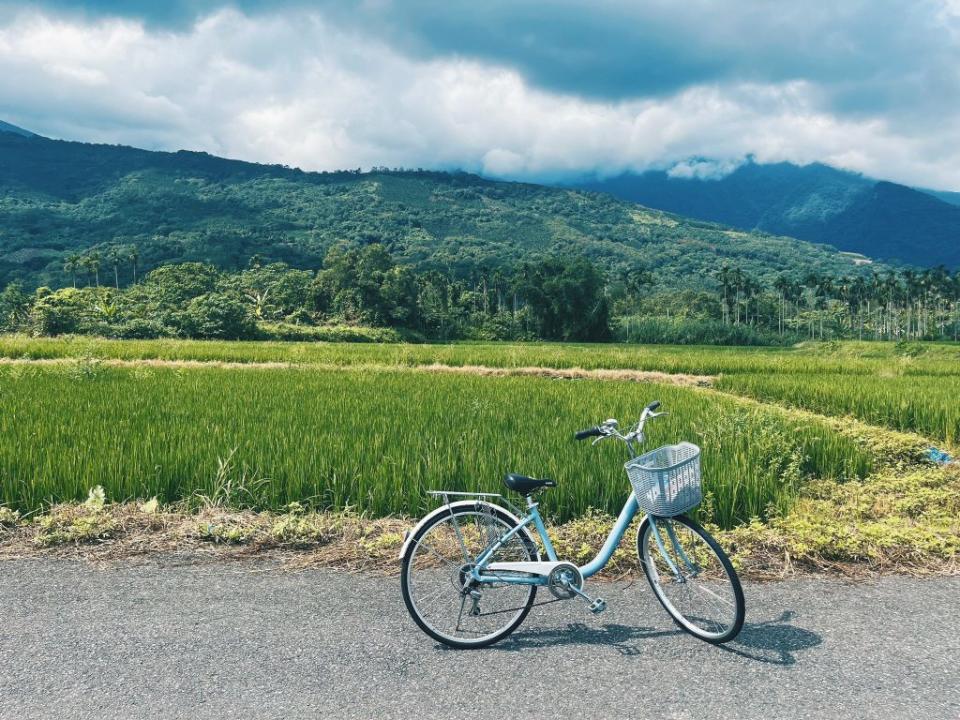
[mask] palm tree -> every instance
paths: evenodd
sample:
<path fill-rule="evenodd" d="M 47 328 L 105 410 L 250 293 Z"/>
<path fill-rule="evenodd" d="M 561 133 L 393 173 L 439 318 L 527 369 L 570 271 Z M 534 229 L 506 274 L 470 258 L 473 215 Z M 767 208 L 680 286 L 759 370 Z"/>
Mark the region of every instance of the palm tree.
<path fill-rule="evenodd" d="M 747 324 L 754 324 L 759 314 L 759 296 L 762 286 L 756 280 L 745 273 L 742 273 L 743 280 L 742 281 L 745 304 L 745 317 L 744 319 Z M 752 299 L 754 302 L 754 313 L 752 321 L 750 314 L 750 305 Z"/>
<path fill-rule="evenodd" d="M 811 339 L 815 338 L 815 313 L 818 303 L 818 296 L 815 287 L 805 283 L 801 285 L 801 298 L 806 308 L 806 313 L 807 319 L 806 321 L 808 334 Z"/>
<path fill-rule="evenodd" d="M 78 268 L 84 272 L 86 276 L 86 285 L 89 286 L 92 276 L 90 268 L 89 258 L 87 255 L 83 255 L 78 258 L 77 263 Z"/>
<path fill-rule="evenodd" d="M 949 295 L 951 299 L 954 324 L 953 341 L 960 339 L 960 268 L 955 272 L 949 287 Z"/>
<path fill-rule="evenodd" d="M 496 294 L 496 313 L 503 312 L 505 301 L 505 288 L 507 284 L 507 279 L 503 272 L 500 268 L 496 268 L 493 272 L 491 282 Z"/>
<path fill-rule="evenodd" d="M 913 313 L 914 309 L 914 302 L 919 294 L 919 278 L 916 272 L 910 269 L 903 271 L 902 275 L 904 283 L 903 289 L 904 293 L 904 304 L 906 308 L 907 315 L 906 320 L 906 334 L 909 339 L 912 334 L 914 323 Z M 917 328 L 919 332 L 919 322 L 917 322 Z"/>
<path fill-rule="evenodd" d="M 69 253 L 64 260 L 64 271 L 68 273 L 72 276 L 72 284 L 75 289 L 76 287 L 76 277 L 77 271 L 81 266 L 81 256 L 77 253 Z"/>
<path fill-rule="evenodd" d="M 99 270 L 101 266 L 101 256 L 99 251 L 93 250 L 88 253 L 85 257 L 85 263 L 89 273 L 93 274 L 95 278 L 95 283 L 98 288 L 100 286 L 99 279 Z"/>
<path fill-rule="evenodd" d="M 806 304 L 811 312 L 809 319 L 808 327 L 811 339 L 815 337 L 814 328 L 815 317 L 813 313 L 817 310 L 820 301 L 821 283 L 821 278 L 814 272 L 812 271 L 807 273 L 803 280 L 803 284 L 807 292 Z M 821 336 L 822 334 L 822 325 L 821 327 Z"/>
<path fill-rule="evenodd" d="M 942 265 L 924 271 L 924 284 L 928 294 L 928 301 L 933 307 L 927 311 L 932 314 L 932 322 L 936 327 L 938 337 L 942 338 L 944 334 L 949 293 L 950 280 L 949 271 Z"/>
<path fill-rule="evenodd" d="M 137 265 L 139 258 L 139 253 L 137 245 L 129 245 L 127 248 L 127 257 L 132 264 L 133 274 L 133 284 L 136 284 L 137 280 Z"/>
<path fill-rule="evenodd" d="M 880 323 L 879 310 L 882 306 L 883 282 L 879 275 L 873 270 L 867 283 L 867 316 L 872 325 L 874 333 L 874 339 L 880 339 Z M 874 300 L 878 309 L 878 318 L 875 323 L 872 318 L 872 306 Z"/>
<path fill-rule="evenodd" d="M 848 285 L 848 294 L 847 299 L 851 314 L 851 330 L 853 326 L 855 312 L 858 329 L 858 339 L 863 340 L 863 319 L 862 308 L 864 300 L 868 297 L 869 287 L 863 276 L 856 276 Z"/>
<path fill-rule="evenodd" d="M 885 313 L 885 327 L 888 337 L 892 338 L 896 335 L 899 335 L 899 331 L 895 327 L 895 320 L 896 302 L 902 293 L 901 288 L 900 281 L 895 272 L 889 271 L 883 279 L 883 291 L 885 295 L 886 304 Z"/>
<path fill-rule="evenodd" d="M 721 305 L 725 324 L 729 323 L 729 298 L 730 290 L 733 285 L 733 274 L 728 264 L 724 263 L 719 270 L 715 274 L 716 278 L 719 283 L 721 288 L 722 300 Z"/>
<path fill-rule="evenodd" d="M 781 274 L 774 281 L 773 286 L 777 291 L 779 304 L 778 327 L 778 332 L 782 337 L 785 317 L 785 306 L 788 294 L 791 287 L 791 280 L 785 274 Z"/>
<path fill-rule="evenodd" d="M 108 263 L 112 266 L 115 278 L 115 288 L 119 291 L 119 266 L 123 258 L 120 247 L 113 245 L 108 247 L 105 253 L 105 257 Z"/>
<path fill-rule="evenodd" d="M 740 316 L 740 307 L 741 293 L 745 279 L 745 275 L 739 268 L 735 268 L 731 274 L 731 279 L 735 287 L 736 292 L 735 303 L 735 319 L 734 324 L 739 324 Z"/>

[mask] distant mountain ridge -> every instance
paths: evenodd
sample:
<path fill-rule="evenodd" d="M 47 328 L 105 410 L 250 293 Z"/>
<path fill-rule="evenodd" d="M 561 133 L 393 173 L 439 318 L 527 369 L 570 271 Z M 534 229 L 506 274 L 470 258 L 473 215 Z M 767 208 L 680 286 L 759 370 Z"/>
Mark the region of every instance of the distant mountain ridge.
<path fill-rule="evenodd" d="M 572 186 L 599 192 L 607 192 L 619 198 L 690 217 L 832 245 L 841 250 L 914 265 L 960 267 L 960 193 L 919 190 L 887 181 L 879 181 L 818 163 L 802 166 L 789 163 L 766 164 L 748 162 L 720 179 L 675 178 L 662 171 L 622 175 L 606 179 L 583 179 Z"/>
<path fill-rule="evenodd" d="M 15 279 L 30 285 L 64 286 L 73 280 L 65 268 L 73 255 L 96 249 L 107 273 L 113 245 L 137 246 L 137 266 L 118 270 L 121 283 L 162 263 L 202 261 L 230 270 L 246 267 L 253 256 L 264 262 L 282 261 L 299 268 L 318 269 L 330 247 L 342 241 L 354 245 L 382 243 L 399 262 L 464 278 L 551 254 L 580 254 L 590 259 L 616 279 L 647 270 L 655 283 L 670 289 L 710 289 L 714 272 L 725 263 L 737 267 L 754 279 L 769 283 L 784 270 L 798 276 L 812 272 L 833 277 L 866 271 L 853 259 L 831 248 L 789 238 L 735 231 L 715 224 L 674 216 L 601 194 L 525 183 L 495 181 L 464 173 L 383 170 L 319 173 L 219 158 L 196 152 L 155 152 L 120 146 L 77 143 L 0 131 L 0 287 Z"/>
<path fill-rule="evenodd" d="M 0 132 L 4 132 L 16 134 L 25 137 L 33 137 L 37 134 L 1 120 L 0 121 Z"/>
<path fill-rule="evenodd" d="M 920 190 L 952 205 L 960 205 L 960 192 L 932 190 L 921 188 L 917 188 Z"/>

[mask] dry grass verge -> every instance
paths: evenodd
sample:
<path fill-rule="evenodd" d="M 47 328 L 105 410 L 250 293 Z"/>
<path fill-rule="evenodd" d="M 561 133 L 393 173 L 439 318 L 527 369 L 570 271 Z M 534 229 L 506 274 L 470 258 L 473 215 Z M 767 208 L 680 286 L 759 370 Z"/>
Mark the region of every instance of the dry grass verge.
<path fill-rule="evenodd" d="M 388 574 L 396 573 L 404 533 L 415 522 L 407 518 L 368 519 L 352 513 L 307 512 L 295 504 L 282 514 L 210 508 L 193 511 L 178 507 L 160 508 L 155 502 L 111 504 L 95 489 L 85 503 L 56 506 L 41 516 L 26 518 L 0 507 L 0 559 L 35 556 L 73 557 L 102 562 L 173 553 L 195 560 L 264 556 L 278 558 L 288 568 L 328 567 Z M 758 520 L 730 531 L 711 529 L 731 554 L 743 577 L 753 579 L 775 579 L 802 573 L 826 573 L 857 577 L 880 573 L 902 573 L 920 575 L 960 573 L 960 466 L 901 471 L 889 469 L 863 481 L 811 483 L 787 516 L 762 523 Z M 550 529 L 560 556 L 582 564 L 594 556 L 612 526 L 614 518 L 596 512 Z M 604 574 L 609 578 L 637 574 L 635 531 L 628 533 Z"/>

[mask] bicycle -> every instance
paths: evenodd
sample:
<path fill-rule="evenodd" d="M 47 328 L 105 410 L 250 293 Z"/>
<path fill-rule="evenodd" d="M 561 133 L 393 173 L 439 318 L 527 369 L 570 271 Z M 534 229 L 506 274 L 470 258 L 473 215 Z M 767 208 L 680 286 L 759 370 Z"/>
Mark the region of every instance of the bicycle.
<path fill-rule="evenodd" d="M 646 513 L 638 529 L 637 544 L 640 565 L 659 602 L 681 629 L 714 645 L 730 641 L 741 631 L 746 608 L 741 583 L 726 553 L 700 524 L 685 514 L 701 501 L 699 448 L 689 443 L 665 446 L 638 456 L 637 447 L 643 444 L 646 421 L 664 415 L 657 401 L 646 406 L 636 426 L 624 436 L 614 418 L 575 434 L 575 440 L 594 438 L 593 444 L 615 437 L 626 444 L 631 459 L 624 465 L 633 488 L 608 537 L 594 559 L 582 567 L 558 558 L 533 496 L 557 483 L 510 473 L 504 480 L 507 487 L 526 496 L 526 514 L 498 493 L 472 493 L 438 490 L 428 494 L 443 498 L 444 504 L 423 518 L 406 536 L 400 555 L 402 561 L 401 586 L 403 600 L 414 621 L 429 636 L 446 645 L 460 649 L 485 647 L 504 639 L 520 625 L 534 606 L 577 598 L 589 602 L 589 610 L 597 614 L 606 610 L 607 602 L 584 592 L 584 581 L 605 568 L 638 510 Z M 536 604 L 537 589 L 546 588 L 554 599 Z M 531 524 L 539 537 L 546 559 L 528 529 Z M 451 502 L 450 497 L 470 497 Z"/>

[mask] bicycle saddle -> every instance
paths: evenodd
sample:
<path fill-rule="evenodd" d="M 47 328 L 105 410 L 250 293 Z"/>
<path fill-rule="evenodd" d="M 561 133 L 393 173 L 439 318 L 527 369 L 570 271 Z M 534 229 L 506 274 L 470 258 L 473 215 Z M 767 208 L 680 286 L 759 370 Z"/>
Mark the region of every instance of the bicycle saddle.
<path fill-rule="evenodd" d="M 555 487 L 556 481 L 549 479 L 538 479 L 512 473 L 505 476 L 504 483 L 510 489 L 523 494 L 528 494 L 540 488 Z"/>

